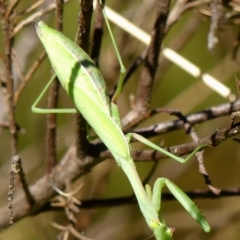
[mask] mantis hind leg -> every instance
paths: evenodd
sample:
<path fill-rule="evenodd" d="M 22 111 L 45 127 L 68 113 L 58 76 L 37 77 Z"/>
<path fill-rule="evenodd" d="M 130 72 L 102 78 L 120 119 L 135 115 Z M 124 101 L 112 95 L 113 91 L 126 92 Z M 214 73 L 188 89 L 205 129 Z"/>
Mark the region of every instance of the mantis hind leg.
<path fill-rule="evenodd" d="M 168 151 L 164 149 L 153 143 L 147 139 L 140 135 L 135 133 L 130 133 L 126 135 L 126 136 L 129 142 L 130 142 L 132 138 L 134 138 L 139 141 L 152 148 L 155 150 L 160 152 L 171 158 L 176 161 L 181 162 L 179 163 L 184 163 L 191 159 L 196 153 L 197 152 L 206 146 L 207 145 L 197 147 L 188 157 L 184 159 L 184 158 L 179 157 Z"/>

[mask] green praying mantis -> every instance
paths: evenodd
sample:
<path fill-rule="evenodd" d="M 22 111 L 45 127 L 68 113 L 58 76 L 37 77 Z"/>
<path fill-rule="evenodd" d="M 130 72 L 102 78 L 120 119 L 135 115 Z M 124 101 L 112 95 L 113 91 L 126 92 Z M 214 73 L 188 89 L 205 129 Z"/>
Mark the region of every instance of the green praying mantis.
<path fill-rule="evenodd" d="M 123 134 L 119 117 L 117 105 L 112 100 L 111 103 L 106 92 L 105 82 L 101 74 L 88 54 L 83 51 L 80 47 L 62 34 L 55 30 L 50 28 L 41 21 L 36 23 L 37 33 L 46 51 L 55 72 L 63 87 L 75 104 L 76 109 L 41 109 L 36 106 L 51 83 L 49 82 L 32 107 L 32 111 L 38 113 L 72 113 L 79 111 L 83 116 L 112 154 L 117 163 L 122 169 L 130 182 L 138 202 L 139 207 L 147 223 L 157 240 L 167 240 L 172 239 L 173 229 L 168 227 L 160 212 L 161 204 L 161 191 L 164 186 L 167 186 L 171 192 L 191 216 L 195 219 L 205 232 L 210 232 L 210 227 L 208 223 L 193 201 L 179 188 L 169 180 L 165 178 L 160 178 L 156 180 L 152 192 L 149 185 L 144 188 L 136 170 L 136 168 L 130 152 L 130 142 L 133 137 L 156 150 L 181 163 L 187 162 L 201 147 L 196 149 L 185 159 L 174 155 L 158 146 L 141 136 L 133 133 L 125 135 Z M 123 79 L 121 76 L 118 90 L 121 89 Z"/>

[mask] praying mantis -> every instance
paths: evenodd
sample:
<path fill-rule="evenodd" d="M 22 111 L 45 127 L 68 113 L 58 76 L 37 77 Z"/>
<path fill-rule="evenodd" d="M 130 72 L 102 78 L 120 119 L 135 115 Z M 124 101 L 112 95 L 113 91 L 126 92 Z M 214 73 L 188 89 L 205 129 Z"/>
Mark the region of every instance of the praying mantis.
<path fill-rule="evenodd" d="M 152 231 L 157 240 L 168 240 L 172 239 L 173 229 L 168 227 L 161 213 L 161 190 L 165 185 L 191 216 L 195 219 L 205 232 L 210 232 L 210 227 L 208 223 L 193 201 L 178 187 L 168 179 L 164 178 L 158 178 L 155 183 L 152 192 L 149 184 L 144 188 L 138 174 L 130 152 L 130 142 L 133 137 L 156 150 L 181 163 L 187 162 L 201 147 L 196 148 L 186 159 L 176 156 L 151 142 L 138 134 L 132 133 L 124 135 L 122 131 L 117 105 L 115 103 L 116 99 L 110 102 L 108 95 L 106 93 L 106 88 L 104 79 L 92 60 L 80 47 L 62 34 L 55 30 L 50 28 L 41 21 L 36 23 L 36 29 L 38 36 L 44 47 L 50 60 L 52 66 L 63 87 L 75 104 L 76 109 L 40 109 L 36 107 L 41 98 L 51 83 L 51 80 L 44 89 L 33 105 L 32 111 L 38 113 L 74 113 L 78 110 L 112 154 L 117 163 L 122 169 L 126 175 L 134 191 L 138 204 L 147 224 Z M 121 89 L 123 78 L 121 76 L 117 91 Z"/>

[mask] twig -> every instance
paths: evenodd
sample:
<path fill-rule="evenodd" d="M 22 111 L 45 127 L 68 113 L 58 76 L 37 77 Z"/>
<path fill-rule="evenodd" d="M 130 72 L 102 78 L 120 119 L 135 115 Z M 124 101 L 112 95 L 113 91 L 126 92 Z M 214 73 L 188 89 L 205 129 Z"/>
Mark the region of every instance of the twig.
<path fill-rule="evenodd" d="M 135 198 L 132 195 L 124 197 L 108 198 L 101 199 L 95 198 L 94 198 L 82 200 L 80 205 L 79 206 L 80 209 L 86 209 L 107 208 L 116 207 L 124 205 L 129 205 L 136 204 L 137 202 Z M 233 197 L 240 196 L 240 188 L 229 188 L 227 189 L 222 189 L 220 194 L 218 195 L 214 194 L 211 190 L 206 190 L 198 189 L 184 192 L 192 199 L 218 199 L 226 197 Z M 57 207 L 54 207 L 49 203 L 42 208 L 42 212 L 55 211 L 62 211 L 62 207 L 61 206 Z M 166 201 L 174 201 L 176 200 L 174 196 L 170 193 L 168 192 L 164 192 L 163 194 L 162 192 L 161 200 Z"/>
<path fill-rule="evenodd" d="M 173 25 L 173 24 L 177 22 L 181 16 L 182 16 L 184 7 L 187 2 L 187 0 L 177 0 L 170 13 L 169 12 L 169 16 L 167 20 L 166 28 L 166 32 L 170 30 L 170 29 Z"/>
<path fill-rule="evenodd" d="M 24 77 L 23 73 L 21 69 L 21 67 L 18 60 L 17 61 L 16 52 L 13 48 L 12 50 L 12 57 L 13 63 L 20 79 L 22 81 L 20 82 L 24 82 L 26 81 Z"/>
<path fill-rule="evenodd" d="M 51 3 L 53 4 L 49 4 L 47 8 L 43 9 L 40 10 L 34 13 L 27 18 L 21 21 L 14 29 L 12 35 L 13 33 L 13 36 L 17 34 L 21 29 L 29 25 L 30 24 L 31 24 L 43 16 L 52 11 L 55 9 L 55 3 Z M 67 1 L 63 1 L 66 3 L 72 0 L 65 0 Z"/>
<path fill-rule="evenodd" d="M 240 116 L 240 111 L 238 110 L 239 111 L 235 111 L 231 113 L 231 117 L 230 124 L 228 128 L 229 132 L 230 131 L 234 124 L 236 118 Z M 235 75 L 235 80 L 238 92 L 239 94 L 240 92 L 240 81 Z"/>
<path fill-rule="evenodd" d="M 77 220 L 74 214 L 79 212 L 79 210 L 78 206 L 81 205 L 81 202 L 73 195 L 82 189 L 83 185 L 81 185 L 75 190 L 71 192 L 70 186 L 71 184 L 69 181 L 66 185 L 67 193 L 64 192 L 59 189 L 55 186 L 53 184 L 53 187 L 59 195 L 54 199 L 54 202 L 52 202 L 52 206 L 60 206 L 63 208 L 64 208 L 66 216 L 68 220 L 71 224 L 76 224 L 77 222 Z"/>
<path fill-rule="evenodd" d="M 222 104 L 206 109 L 200 111 L 187 116 L 187 120 L 192 126 L 200 123 L 205 122 L 208 120 L 214 119 L 222 116 L 229 115 L 233 112 L 239 111 L 240 109 L 240 99 L 232 103 L 228 103 Z M 156 136 L 160 134 L 173 131 L 179 129 L 183 127 L 183 125 L 182 121 L 178 120 L 174 120 L 172 121 L 168 121 L 156 124 L 155 125 L 143 128 L 127 130 L 129 131 L 140 134 L 145 137 L 147 138 Z M 159 108 L 148 112 L 144 115 L 142 116 L 142 120 L 154 115 L 158 113 L 162 113 L 162 108 Z"/>
<path fill-rule="evenodd" d="M 84 0 L 80 2 L 81 11 L 78 17 L 78 28 L 77 43 L 87 54 L 89 51 L 89 47 L 90 43 L 89 38 L 90 35 L 91 21 L 93 10 L 93 1 L 91 0 Z M 87 156 L 89 149 L 89 144 L 86 137 L 87 135 L 86 122 L 85 120 L 80 113 L 76 113 L 75 115 L 76 141 L 77 155 L 79 159 L 85 159 Z"/>
<path fill-rule="evenodd" d="M 9 129 L 10 127 L 8 122 L 4 122 L 0 123 L 0 130 L 1 128 L 4 129 Z M 17 123 L 16 125 L 17 131 L 22 134 L 25 134 L 26 130 L 23 128 L 21 128 Z"/>
<path fill-rule="evenodd" d="M 17 18 L 18 19 L 22 17 L 26 14 L 29 13 L 39 7 L 44 1 L 45 0 L 39 0 L 37 1 L 22 11 L 23 12 L 18 13 Z"/>
<path fill-rule="evenodd" d="M 5 41 L 5 59 L 6 78 L 2 80 L 2 86 L 4 89 L 3 93 L 4 93 L 5 100 L 7 107 L 8 114 L 9 128 L 11 136 L 11 146 L 12 156 L 11 165 L 12 167 L 10 173 L 10 179 L 8 195 L 9 197 L 9 210 L 10 224 L 13 224 L 13 202 L 14 186 L 15 174 L 18 174 L 28 202 L 30 205 L 34 202 L 32 197 L 28 189 L 27 183 L 25 179 L 23 169 L 21 163 L 21 159 L 18 153 L 18 133 L 15 114 L 14 91 L 14 86 L 12 64 L 13 38 L 12 39 L 13 22 L 11 22 L 12 15 L 8 16 L 4 16 L 7 11 L 7 7 L 1 0 L 0 5 L 0 12 L 2 19 L 2 28 L 4 33 Z M 13 8 L 10 13 L 14 12 Z"/>
<path fill-rule="evenodd" d="M 56 158 L 57 153 L 56 146 L 56 135 L 57 115 L 53 113 L 51 113 L 47 115 L 47 154 L 48 170 L 48 174 L 52 169 L 55 165 L 57 161 L 57 156 Z M 58 101 L 59 97 L 59 91 L 60 85 L 59 81 L 57 77 L 56 77 L 51 85 L 48 97 L 48 107 L 49 109 L 53 109 L 57 108 Z M 64 4 L 63 0 L 57 0 L 56 2 L 55 21 L 56 29 L 60 32 L 62 32 L 63 28 L 63 18 Z"/>
<path fill-rule="evenodd" d="M 141 77 L 136 96 L 136 105 L 135 107 L 138 112 L 146 112 L 149 108 L 152 90 L 155 75 L 158 65 L 158 59 L 160 52 L 162 42 L 165 30 L 166 21 L 168 16 L 170 0 L 159 1 L 156 20 L 155 22 L 151 40 L 147 53 L 144 64 L 143 71 L 142 69 Z"/>
<path fill-rule="evenodd" d="M 64 237 L 61 239 L 67 240 L 69 235 L 70 232 L 76 239 L 83 240 L 94 240 L 89 238 L 88 238 L 79 233 L 72 225 L 73 224 L 68 224 L 67 226 L 63 226 L 56 223 L 51 223 L 52 225 L 53 226 L 58 229 L 62 231 L 61 235 Z"/>
<path fill-rule="evenodd" d="M 211 20 L 210 29 L 208 35 L 208 47 L 209 51 L 213 51 L 213 50 L 215 46 L 218 42 L 218 37 L 217 39 L 216 32 L 218 27 L 219 13 L 219 5 L 218 0 L 211 0 Z"/>
<path fill-rule="evenodd" d="M 8 8 L 5 16 L 6 18 L 6 19 L 10 17 L 10 16 L 16 8 L 18 4 L 19 4 L 21 0 L 15 0 L 13 1 L 12 1 L 10 6 Z"/>
<path fill-rule="evenodd" d="M 9 205 L 10 215 L 10 223 L 12 226 L 13 222 L 13 209 L 12 205 L 14 198 L 13 198 L 15 182 L 15 178 L 16 174 L 18 174 L 24 190 L 24 192 L 27 198 L 27 200 L 30 206 L 33 206 L 35 203 L 35 201 L 29 190 L 28 185 L 26 181 L 24 172 L 22 166 L 21 160 L 19 156 L 17 155 L 13 157 L 13 160 L 11 164 L 10 177 L 9 189 L 8 194 Z"/>
<path fill-rule="evenodd" d="M 122 205 L 131 204 L 137 204 L 136 199 L 132 197 L 132 194 L 131 196 L 123 197 L 112 198 L 98 199 L 95 198 L 83 200 L 81 201 L 81 205 L 78 207 L 81 209 L 91 209 L 111 207 L 117 207 Z M 186 194 L 192 199 L 217 199 L 225 197 L 233 197 L 240 196 L 240 188 L 230 188 L 228 189 L 222 189 L 220 194 L 218 195 L 214 194 L 211 190 L 204 190 L 200 189 L 189 191 L 185 191 Z M 174 201 L 176 200 L 174 196 L 170 193 L 168 192 L 164 192 L 163 194 L 162 192 L 161 200 L 166 201 Z M 54 208 L 49 204 L 42 210 L 47 211 L 58 210 L 62 210 L 62 208 Z"/>
<path fill-rule="evenodd" d="M 84 51 L 88 53 L 89 51 L 90 42 L 89 40 L 91 25 L 91 21 L 93 10 L 93 2 L 88 0 L 83 0 L 85 1 L 81 1 L 80 7 L 81 5 L 81 11 L 78 17 L 78 28 L 77 43 Z"/>
<path fill-rule="evenodd" d="M 45 58 L 46 57 L 46 53 L 45 51 L 40 54 L 40 55 L 35 61 L 30 68 L 24 77 L 24 81 L 22 81 L 20 85 L 16 91 L 14 96 L 14 100 L 15 104 L 17 103 L 20 96 L 28 82 L 32 77 L 39 67 Z"/>
<path fill-rule="evenodd" d="M 91 57 L 94 62 L 95 62 L 96 66 L 98 66 L 99 55 L 102 41 L 103 31 L 103 26 L 104 20 L 101 7 L 98 1 L 97 0 L 97 5 L 95 11 L 94 29 L 92 44 Z M 102 1 L 102 2 L 104 6 L 104 1 Z"/>
<path fill-rule="evenodd" d="M 236 60 L 237 54 L 239 48 L 240 42 L 240 30 L 238 30 L 238 32 L 233 44 L 232 57 L 233 60 Z"/>

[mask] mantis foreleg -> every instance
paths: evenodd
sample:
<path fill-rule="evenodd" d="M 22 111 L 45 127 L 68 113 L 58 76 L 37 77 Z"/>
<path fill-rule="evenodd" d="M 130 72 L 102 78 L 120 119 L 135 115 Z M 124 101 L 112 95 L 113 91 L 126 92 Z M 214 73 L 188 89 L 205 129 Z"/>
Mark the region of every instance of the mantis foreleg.
<path fill-rule="evenodd" d="M 161 206 L 161 192 L 162 188 L 166 185 L 166 186 L 174 196 L 181 204 L 185 209 L 199 224 L 204 230 L 204 231 L 208 232 L 210 231 L 210 227 L 196 205 L 181 189 L 168 179 L 164 178 L 158 178 L 155 183 L 153 189 L 152 201 L 154 205 L 158 212 L 160 212 Z"/>

